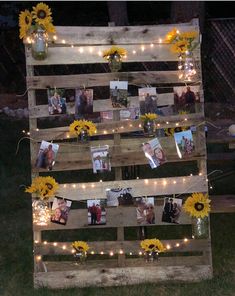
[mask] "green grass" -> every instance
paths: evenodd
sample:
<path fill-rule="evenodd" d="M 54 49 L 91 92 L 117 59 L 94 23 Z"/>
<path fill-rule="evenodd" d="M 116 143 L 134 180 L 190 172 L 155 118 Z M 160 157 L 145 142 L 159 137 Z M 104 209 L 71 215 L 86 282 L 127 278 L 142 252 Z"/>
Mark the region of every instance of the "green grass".
<path fill-rule="evenodd" d="M 119 295 L 136 296 L 140 295 L 149 296 L 157 295 L 164 296 L 211 295 L 216 296 L 231 295 L 235 295 L 235 279 L 233 271 L 235 268 L 235 253 L 234 249 L 235 241 L 235 214 L 211 214 L 212 246 L 214 274 L 214 279 L 192 284 L 176 283 L 169 282 L 161 284 L 146 284 L 123 287 L 73 289 L 63 290 L 51 290 L 45 289 L 33 290 L 33 278 L 32 274 L 33 270 L 32 236 L 31 213 L 31 202 L 29 196 L 24 193 L 23 186 L 30 183 L 30 173 L 29 150 L 28 140 L 24 141 L 20 146 L 19 153 L 15 155 L 17 142 L 21 136 L 21 129 L 27 129 L 26 124 L 21 122 L 14 123 L 7 120 L 0 120 L 1 145 L 0 166 L 1 189 L 0 196 L 1 205 L 0 210 L 1 223 L 0 230 L 0 295 L 7 296 L 49 296 L 53 295 L 60 296 L 106 296 L 110 295 L 114 296 Z M 170 228 L 172 233 L 166 232 L 165 228 L 150 227 L 147 234 L 150 238 L 152 234 L 156 234 L 161 238 L 173 237 L 178 238 L 184 235 L 190 235 L 190 229 L 186 227 L 176 226 Z M 92 233 L 81 230 L 69 233 L 72 239 L 76 237 L 78 232 L 84 241 L 88 236 L 92 236 Z M 126 228 L 125 233 L 126 239 L 136 239 L 136 228 Z M 221 179 L 219 185 L 223 187 L 223 192 L 230 193 L 230 185 L 231 179 L 223 181 Z M 53 241 L 55 237 L 62 240 L 69 237 L 61 232 L 60 237 L 55 233 L 46 238 Z M 115 238 L 115 233 L 111 231 L 105 234 L 106 238 L 111 239 Z M 88 230 L 95 232 L 94 228 Z"/>

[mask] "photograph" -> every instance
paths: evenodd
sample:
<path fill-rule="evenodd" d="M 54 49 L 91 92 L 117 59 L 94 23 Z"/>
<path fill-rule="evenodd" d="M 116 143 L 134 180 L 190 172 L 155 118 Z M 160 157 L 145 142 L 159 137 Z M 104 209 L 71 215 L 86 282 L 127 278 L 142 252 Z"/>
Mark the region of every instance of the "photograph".
<path fill-rule="evenodd" d="M 125 107 L 126 109 L 129 105 L 128 96 L 128 81 L 110 81 L 110 96 L 112 103 L 113 108 L 120 108 Z"/>
<path fill-rule="evenodd" d="M 81 119 L 85 118 L 86 115 L 89 115 L 93 113 L 93 89 L 81 89 L 77 88 L 76 90 L 75 88 L 75 119 Z"/>
<path fill-rule="evenodd" d="M 64 89 L 58 89 L 54 88 L 48 90 L 48 105 L 49 115 L 66 114 L 67 112 L 67 107 L 65 93 Z"/>
<path fill-rule="evenodd" d="M 128 108 L 126 109 L 118 111 L 120 112 L 120 120 L 135 120 L 139 118 L 140 116 L 140 108 Z M 105 122 L 112 121 L 113 119 L 113 111 L 102 111 L 104 112 L 100 112 L 101 118 L 101 122 Z"/>
<path fill-rule="evenodd" d="M 91 200 L 87 200 L 88 218 L 88 225 L 105 225 L 106 223 L 106 212 L 105 208 L 106 200 L 104 199 L 102 200 L 98 199 L 95 199 Z"/>
<path fill-rule="evenodd" d="M 139 197 L 141 198 L 136 198 L 136 205 L 137 223 L 138 225 L 155 224 L 155 212 L 154 201 L 154 197 Z"/>
<path fill-rule="evenodd" d="M 140 112 L 143 116 L 146 113 L 156 113 L 157 109 L 157 95 L 156 88 L 152 87 L 147 87 L 149 88 L 139 88 L 138 90 L 140 105 Z"/>
<path fill-rule="evenodd" d="M 108 171 L 111 171 L 111 167 L 109 151 L 109 147 L 108 145 L 104 145 L 104 146 L 91 147 L 90 149 L 91 151 L 91 155 L 93 167 L 93 172 L 96 173 Z"/>
<path fill-rule="evenodd" d="M 200 91 L 199 86 L 182 86 L 178 87 L 175 87 L 173 88 L 174 92 L 174 99 L 175 109 L 178 111 L 184 110 L 190 113 L 194 113 L 195 111 L 195 103 L 199 103 L 200 101 Z"/>
<path fill-rule="evenodd" d="M 189 156 L 193 153 L 194 149 L 194 145 L 193 138 L 191 130 L 185 130 L 187 131 L 178 132 L 174 133 L 174 137 L 176 146 L 177 153 L 179 157 L 180 158 Z"/>
<path fill-rule="evenodd" d="M 68 215 L 71 207 L 72 201 L 70 200 L 59 197 L 55 197 L 53 201 L 51 218 L 51 222 L 59 224 L 66 225 L 68 219 Z"/>
<path fill-rule="evenodd" d="M 164 199 L 164 203 L 162 215 L 162 222 L 180 224 L 179 222 L 182 206 L 182 199 L 169 197 L 165 197 Z"/>
<path fill-rule="evenodd" d="M 52 170 L 53 167 L 55 163 L 56 154 L 57 154 L 59 147 L 59 145 L 57 144 L 51 143 L 43 140 L 41 143 L 38 155 L 36 160 L 35 167 L 40 168 L 49 169 L 47 170 Z"/>
<path fill-rule="evenodd" d="M 111 189 L 106 189 L 107 205 L 109 207 L 116 207 L 120 205 L 126 206 L 133 205 L 134 203 L 134 199 L 132 193 L 132 188 L 115 188 Z"/>
<path fill-rule="evenodd" d="M 154 138 L 154 139 L 142 144 L 142 148 L 144 152 L 146 158 L 148 159 L 150 167 L 153 169 L 158 167 L 166 162 L 166 158 L 163 150 L 158 138 Z"/>

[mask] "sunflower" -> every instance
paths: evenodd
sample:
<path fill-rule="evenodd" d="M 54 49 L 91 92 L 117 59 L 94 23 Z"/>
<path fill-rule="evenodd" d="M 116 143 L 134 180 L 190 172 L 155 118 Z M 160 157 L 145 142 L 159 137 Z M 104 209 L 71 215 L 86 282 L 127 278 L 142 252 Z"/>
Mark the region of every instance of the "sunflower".
<path fill-rule="evenodd" d="M 175 53 L 181 53 L 181 54 L 186 52 L 187 51 L 189 46 L 189 42 L 188 41 L 184 39 L 185 40 L 180 40 L 175 43 L 171 46 L 171 51 Z"/>
<path fill-rule="evenodd" d="M 54 178 L 49 176 L 45 177 L 39 177 L 41 176 L 34 178 L 30 187 L 26 188 L 25 192 L 30 193 L 34 193 L 41 199 L 47 199 L 54 196 L 59 187 L 58 183 L 56 182 Z"/>
<path fill-rule="evenodd" d="M 29 30 L 32 24 L 32 16 L 29 10 L 24 10 L 26 11 L 22 11 L 19 15 L 19 19 L 20 35 L 20 39 L 24 38 L 25 36 L 26 38 L 27 33 Z"/>
<path fill-rule="evenodd" d="M 85 120 L 75 120 L 71 125 L 70 123 L 69 129 L 70 133 L 79 136 L 83 130 L 87 131 L 88 135 L 91 136 L 95 134 L 97 130 L 96 126 L 93 122 Z"/>
<path fill-rule="evenodd" d="M 180 38 L 183 39 L 190 39 L 194 40 L 198 35 L 199 34 L 195 31 L 191 31 L 187 32 L 184 32 L 180 34 Z"/>
<path fill-rule="evenodd" d="M 44 4 L 46 3 L 41 2 L 36 5 L 36 7 L 33 7 L 32 15 L 35 20 L 35 22 L 39 24 L 40 25 L 46 25 L 51 22 L 52 22 L 51 11 L 51 10 L 48 5 Z"/>
<path fill-rule="evenodd" d="M 198 193 L 193 193 L 192 196 L 188 197 L 183 206 L 184 211 L 188 213 L 193 217 L 199 218 L 203 218 L 209 215 L 210 209 L 210 201 L 211 201 L 208 196 L 208 194 Z"/>
<path fill-rule="evenodd" d="M 165 135 L 168 136 L 173 136 L 174 134 L 175 133 L 187 130 L 190 128 L 188 127 L 177 127 L 175 128 L 165 128 L 164 131 Z"/>
<path fill-rule="evenodd" d="M 82 241 L 75 241 L 72 243 L 72 247 L 78 252 L 82 252 L 85 253 L 89 250 L 89 246 L 86 242 Z"/>
<path fill-rule="evenodd" d="M 161 241 L 155 238 L 153 239 L 146 239 L 142 241 L 141 241 L 140 245 L 143 250 L 147 252 L 164 252 L 165 250 L 165 248 L 161 242 Z"/>
<path fill-rule="evenodd" d="M 184 110 L 179 110 L 178 113 L 179 115 L 183 115 L 188 114 L 188 112 Z"/>
<path fill-rule="evenodd" d="M 178 34 L 177 33 L 177 29 L 175 28 L 173 28 L 172 31 L 168 32 L 166 36 L 165 37 L 164 41 L 167 43 L 172 43 L 174 41 Z"/>
<path fill-rule="evenodd" d="M 56 32 L 55 28 L 53 24 L 49 22 L 50 23 L 45 23 L 44 26 L 45 31 L 48 33 L 55 33 Z"/>
<path fill-rule="evenodd" d="M 151 120 L 155 120 L 157 117 L 158 116 L 154 113 L 145 113 L 145 114 L 140 116 L 141 120 L 146 121 Z"/>
<path fill-rule="evenodd" d="M 116 54 L 120 56 L 122 58 L 127 55 L 127 51 L 123 48 L 118 47 L 116 46 L 112 46 L 111 48 L 104 51 L 103 52 L 103 58 L 107 59 L 107 60 L 111 59 L 109 58 L 113 56 Z"/>

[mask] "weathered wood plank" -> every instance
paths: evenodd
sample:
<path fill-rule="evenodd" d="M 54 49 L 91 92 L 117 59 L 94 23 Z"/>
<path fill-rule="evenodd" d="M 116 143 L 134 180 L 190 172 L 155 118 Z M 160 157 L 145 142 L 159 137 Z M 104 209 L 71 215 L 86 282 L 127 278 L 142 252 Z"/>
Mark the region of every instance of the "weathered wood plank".
<path fill-rule="evenodd" d="M 126 120 L 124 121 L 113 121 L 101 123 L 97 123 L 97 131 L 96 135 L 102 135 L 118 133 L 127 133 L 136 131 L 140 131 L 143 129 L 141 120 Z M 169 128 L 179 126 L 190 126 L 195 125 L 204 121 L 202 114 L 198 112 L 198 114 L 175 115 L 169 116 L 159 116 L 156 121 L 156 128 L 158 129 L 165 128 Z M 35 128 L 30 131 L 32 139 L 37 141 L 46 140 L 51 141 L 61 140 L 75 137 L 69 134 L 69 126 L 64 126 L 66 127 L 62 127 L 36 130 Z"/>
<path fill-rule="evenodd" d="M 235 211 L 235 195 L 223 195 L 219 196 L 213 195 L 211 196 L 210 194 L 211 203 L 211 207 L 212 213 L 234 213 Z"/>
<path fill-rule="evenodd" d="M 136 207 L 119 207 L 115 208 L 111 207 L 106 208 L 106 225 L 99 225 L 89 226 L 88 223 L 87 213 L 87 209 L 78 209 L 70 211 L 68 220 L 66 225 L 61 225 L 53 223 L 49 223 L 47 227 L 35 226 L 34 229 L 35 231 L 55 230 L 76 229 L 87 228 L 100 228 L 119 227 L 123 227 L 140 226 L 137 224 L 136 211 Z M 167 225 L 171 226 L 176 224 L 166 223 L 161 221 L 162 215 L 163 206 L 155 206 L 155 210 L 156 224 L 154 225 Z M 183 225 L 192 223 L 191 219 L 188 214 L 182 212 L 180 218 L 179 223 Z"/>
<path fill-rule="evenodd" d="M 74 200 L 85 200 L 95 198 L 99 199 L 106 198 L 106 189 L 110 188 L 119 188 L 117 187 L 125 188 L 129 187 L 133 188 L 133 197 L 144 196 L 150 196 L 154 195 L 158 196 L 162 195 L 179 194 L 197 192 L 207 192 L 207 187 L 206 176 L 186 176 L 184 177 L 157 178 L 151 179 L 139 179 L 133 180 L 111 181 L 102 182 L 94 183 L 95 182 L 72 184 L 61 184 L 58 191 L 58 196 Z"/>
<path fill-rule="evenodd" d="M 101 63 L 107 63 L 107 61 L 102 57 L 102 53 L 106 50 L 110 48 L 110 46 L 92 46 L 94 52 L 90 53 L 89 50 L 89 46 L 82 47 L 83 53 L 79 52 L 80 47 L 49 47 L 48 52 L 48 57 L 44 60 L 37 60 L 32 57 L 32 51 L 26 51 L 26 57 L 28 65 L 52 65 L 85 64 L 92 63 L 90 64 Z M 178 61 L 178 54 L 173 53 L 170 49 L 171 44 L 157 44 L 153 47 L 145 45 L 143 50 L 141 50 L 141 43 L 139 46 L 135 45 L 125 45 L 125 49 L 127 50 L 127 57 L 122 62 L 141 62 Z M 196 49 L 194 52 L 194 56 L 197 61 L 199 57 L 199 50 Z M 133 54 L 133 50 L 137 51 Z"/>
<path fill-rule="evenodd" d="M 108 253 L 112 250 L 115 254 L 120 252 L 120 250 L 127 254 L 130 252 L 137 255 L 141 251 L 143 252 L 140 246 L 140 241 L 116 241 L 104 241 L 88 242 L 90 248 L 88 253 L 91 257 L 93 255 L 89 254 L 93 251 L 95 254 L 99 254 L 101 252 Z M 208 249 L 210 246 L 210 241 L 205 239 L 196 240 L 190 239 L 186 242 L 180 240 L 161 240 L 164 246 L 170 245 L 172 247 L 166 253 L 179 252 L 179 257 L 181 252 L 189 252 L 202 251 Z M 47 244 L 39 243 L 35 244 L 35 253 L 42 255 L 70 255 L 72 250 L 71 242 L 47 242 Z M 179 244 L 179 247 L 176 247 L 176 244 Z M 56 243 L 56 247 L 54 244 Z"/>
<path fill-rule="evenodd" d="M 46 287 L 56 289 L 73 287 L 100 286 L 110 286 L 129 285 L 153 282 L 153 283 L 170 281 L 191 282 L 197 282 L 203 280 L 212 278 L 212 269 L 210 265 L 176 266 L 156 266 L 132 267 L 99 269 L 99 268 L 88 271 L 84 270 L 82 272 L 77 270 L 71 271 L 64 271 L 41 273 L 42 272 L 34 274 L 34 284 L 35 288 Z"/>
<path fill-rule="evenodd" d="M 56 31 L 57 39 L 56 44 L 63 44 L 62 40 L 65 40 L 67 44 L 74 44 L 82 45 L 86 44 L 91 45 L 108 44 L 106 45 L 119 44 L 125 44 L 148 43 L 159 42 L 159 37 L 163 40 L 166 34 L 171 30 L 176 27 L 182 32 L 194 30 L 199 32 L 198 20 L 194 19 L 192 22 L 175 24 L 157 25 L 147 26 L 149 25 L 139 26 L 126 26 L 104 27 L 88 27 L 84 26 L 80 27 L 68 26 L 56 26 Z"/>
<path fill-rule="evenodd" d="M 46 89 L 49 87 L 53 88 L 55 86 L 59 88 L 74 88 L 86 86 L 86 88 L 98 86 L 109 86 L 110 81 L 114 80 L 127 81 L 129 85 L 138 85 L 140 86 L 148 84 L 172 84 L 181 83 L 184 85 L 178 76 L 179 72 L 177 71 L 141 71 L 137 72 L 100 73 L 69 75 L 43 76 L 27 77 L 27 84 L 29 88 L 34 89 Z M 197 82 L 193 80 L 192 82 Z"/>

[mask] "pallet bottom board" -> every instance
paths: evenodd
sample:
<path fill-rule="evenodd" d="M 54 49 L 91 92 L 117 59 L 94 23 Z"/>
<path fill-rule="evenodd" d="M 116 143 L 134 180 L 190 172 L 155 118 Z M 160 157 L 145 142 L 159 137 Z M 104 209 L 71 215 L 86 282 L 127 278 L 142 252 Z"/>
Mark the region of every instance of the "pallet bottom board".
<path fill-rule="evenodd" d="M 89 270 L 58 271 L 56 272 L 42 272 L 34 273 L 34 284 L 35 288 L 46 287 L 53 289 L 58 289 L 76 287 L 81 287 L 98 286 L 102 287 L 107 286 L 113 286 L 130 285 L 144 283 L 152 283 L 169 281 L 192 282 L 197 282 L 203 280 L 212 278 L 212 267 L 209 265 L 202 265 L 186 266 L 155 266 L 114 268 L 103 268 L 105 269 L 96 268 Z"/>

